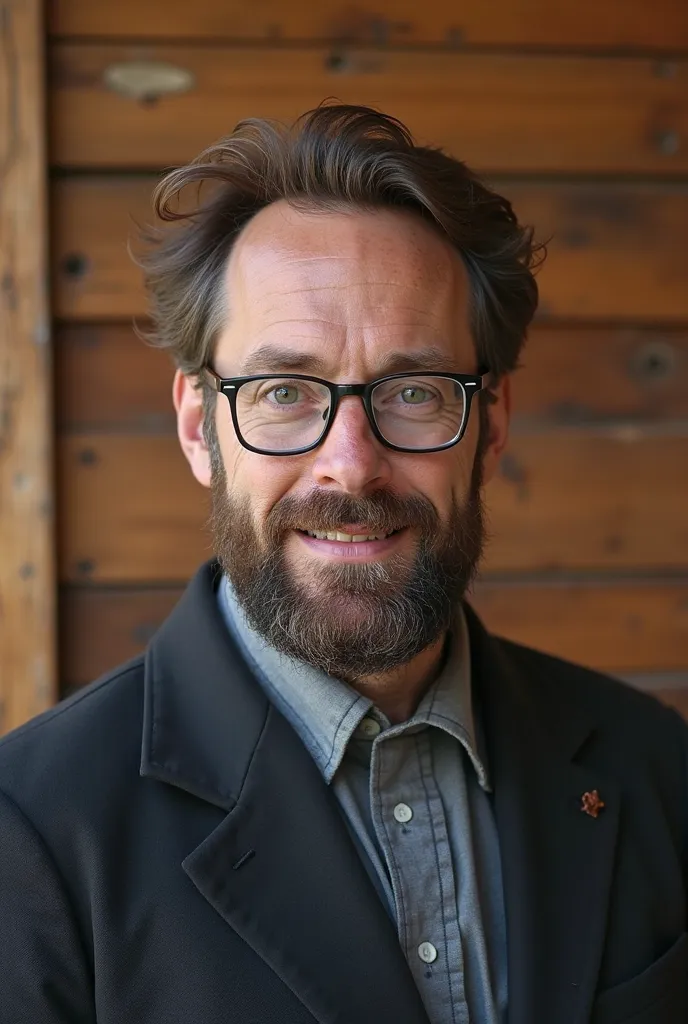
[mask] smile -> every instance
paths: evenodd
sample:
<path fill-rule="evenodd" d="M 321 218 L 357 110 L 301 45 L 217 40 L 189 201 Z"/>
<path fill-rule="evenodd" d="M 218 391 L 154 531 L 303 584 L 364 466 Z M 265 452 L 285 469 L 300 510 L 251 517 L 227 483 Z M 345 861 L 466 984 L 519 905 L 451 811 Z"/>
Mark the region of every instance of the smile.
<path fill-rule="evenodd" d="M 295 531 L 301 542 L 314 555 L 330 561 L 359 562 L 377 561 L 387 557 L 396 551 L 402 543 L 407 531 L 406 527 L 390 532 L 363 532 L 364 525 L 360 523 L 361 529 L 354 533 L 342 530 L 330 531 L 317 531 L 299 530 Z"/>
<path fill-rule="evenodd" d="M 318 540 L 325 540 L 342 542 L 347 543 L 354 543 L 371 541 L 384 540 L 393 535 L 396 531 L 371 534 L 350 534 L 339 531 L 305 531 L 299 531 Z"/>

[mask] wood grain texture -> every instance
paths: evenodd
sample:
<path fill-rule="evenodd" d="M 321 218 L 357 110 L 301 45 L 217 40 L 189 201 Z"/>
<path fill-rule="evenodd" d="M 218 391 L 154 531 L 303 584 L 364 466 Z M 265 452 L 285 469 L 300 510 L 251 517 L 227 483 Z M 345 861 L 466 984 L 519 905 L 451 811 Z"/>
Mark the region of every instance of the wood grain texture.
<path fill-rule="evenodd" d="M 612 423 L 622 421 L 660 425 L 688 419 L 688 329 L 670 330 L 665 328 L 607 327 L 591 324 L 574 327 L 539 322 L 532 325 L 521 360 L 521 369 L 513 376 L 514 428 L 520 431 L 550 429 L 554 427 Z"/>
<path fill-rule="evenodd" d="M 421 5 L 414 0 L 380 0 L 351 4 L 341 0 L 323 0 L 315 5 L 305 0 L 263 0 L 259 5 L 237 0 L 167 0 L 163 9 L 157 0 L 118 0 L 118 4 L 96 3 L 91 0 L 50 0 L 50 31 L 62 35 L 144 38 L 179 38 L 259 40 L 324 40 L 398 44 L 447 43 L 454 46 L 495 45 L 623 48 L 627 47 L 675 51 L 688 46 L 688 11 L 683 0 L 656 0 L 650 10 L 646 0 L 560 0 L 555 4 L 546 0 L 468 0 L 459 6 L 449 0 L 432 0 Z"/>
<path fill-rule="evenodd" d="M 347 103 L 372 105 L 403 120 L 421 142 L 440 145 L 473 167 L 493 173 L 554 172 L 679 174 L 688 170 L 688 146 L 680 143 L 688 134 L 688 61 L 672 61 L 671 69 L 647 59 L 363 50 L 347 50 L 335 55 L 327 49 L 278 50 L 176 46 L 120 46 L 57 43 L 51 49 L 52 163 L 71 168 L 157 168 L 186 162 L 246 117 L 270 117 L 289 123 L 330 96 Z M 179 68 L 192 76 L 193 87 L 184 93 L 148 97 L 146 102 L 120 95 L 106 85 L 105 71 L 143 59 Z"/>
<path fill-rule="evenodd" d="M 663 582 L 630 580 L 594 583 L 564 582 L 557 584 L 479 581 L 470 601 L 492 631 L 506 638 L 569 660 L 617 675 L 631 673 L 674 672 L 688 667 L 688 579 Z"/>
<path fill-rule="evenodd" d="M 535 225 L 539 238 L 552 238 L 548 260 L 540 272 L 541 315 L 588 322 L 595 319 L 631 322 L 688 322 L 688 289 L 686 285 L 686 239 L 688 235 L 688 185 L 560 182 L 531 183 L 497 180 L 493 183 L 511 200 L 522 223 Z M 147 308 L 141 277 L 126 248 L 129 241 L 136 247 L 137 225 L 153 219 L 150 198 L 155 178 L 105 175 L 101 177 L 68 177 L 54 181 L 52 196 L 53 230 L 52 273 L 56 316 L 67 320 L 120 319 L 133 315 L 145 316 Z"/>
<path fill-rule="evenodd" d="M 49 353 L 49 315 L 45 284 L 47 277 L 47 231 L 44 132 L 43 57 L 43 15 L 39 0 L 0 3 L 0 733 L 6 732 L 49 706 L 56 696 L 55 577 L 53 544 L 51 410 L 51 373 Z"/>
<path fill-rule="evenodd" d="M 63 693 L 82 686 L 141 652 L 182 595 L 181 588 L 154 588 L 138 589 L 128 588 L 106 589 L 90 587 L 64 587 L 60 593 L 60 671 L 61 689 Z"/>
<path fill-rule="evenodd" d="M 136 243 L 138 227 L 153 220 L 151 197 L 155 178 L 104 177 L 100 178 L 67 178 L 54 181 L 51 194 L 52 238 L 52 283 L 56 317 L 73 319 L 122 318 L 146 314 L 146 303 L 141 274 L 131 258 L 128 246 Z"/>
<path fill-rule="evenodd" d="M 67 324 L 57 328 L 55 348 L 56 417 L 59 430 L 72 432 L 105 431 L 165 431 L 173 433 L 176 428 L 172 397 L 173 364 L 167 355 L 144 343 L 129 324 Z M 686 340 L 686 360 L 688 364 L 688 334 Z"/>
<path fill-rule="evenodd" d="M 645 582 L 629 580 L 600 583 L 479 583 L 470 602 L 492 632 L 543 651 L 618 675 L 630 673 L 672 673 L 688 665 L 688 581 Z M 141 652 L 181 595 L 181 588 L 129 588 L 67 587 L 61 591 L 61 676 L 63 689 L 76 689 Z"/>
<path fill-rule="evenodd" d="M 488 493 L 492 538 L 485 567 L 490 572 L 639 569 L 682 569 L 688 567 L 688 438 L 564 432 L 513 438 L 497 479 L 491 484 Z M 207 513 L 206 492 L 195 482 L 179 449 L 177 438 L 163 435 L 64 435 L 59 445 L 61 581 L 134 582 L 176 582 L 187 578 L 208 554 L 210 541 L 203 528 Z"/>
<path fill-rule="evenodd" d="M 513 430 L 520 432 L 623 421 L 669 429 L 672 421 L 688 420 L 688 329 L 677 329 L 553 325 L 540 323 L 532 328 L 524 352 L 521 369 L 513 376 L 514 417 Z M 145 344 L 128 324 L 63 324 L 55 333 L 56 418 L 61 431 L 175 431 L 175 422 L 171 399 L 173 368 L 169 357 Z"/>
<path fill-rule="evenodd" d="M 176 437 L 101 435 L 64 436 L 60 441 L 58 462 L 61 580 L 66 581 L 90 579 L 101 582 L 144 581 L 175 581 L 188 578 L 199 563 L 209 556 L 211 542 L 203 529 L 209 508 L 206 491 L 196 483 L 180 450 Z"/>

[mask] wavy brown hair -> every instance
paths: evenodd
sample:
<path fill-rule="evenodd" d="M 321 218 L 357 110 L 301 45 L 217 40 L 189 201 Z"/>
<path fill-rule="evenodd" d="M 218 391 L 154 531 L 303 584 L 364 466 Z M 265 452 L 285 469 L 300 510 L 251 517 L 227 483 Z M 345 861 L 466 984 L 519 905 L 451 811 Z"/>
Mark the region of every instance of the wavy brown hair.
<path fill-rule="evenodd" d="M 193 378 L 210 360 L 232 296 L 225 295 L 225 270 L 232 247 L 245 224 L 264 207 L 281 199 L 307 210 L 391 208 L 412 211 L 431 224 L 454 246 L 466 266 L 471 288 L 471 324 L 479 366 L 488 368 L 496 381 L 517 367 L 526 332 L 537 306 L 538 290 L 533 273 L 544 255 L 544 248 L 534 243 L 532 228 L 520 226 L 509 201 L 483 184 L 464 164 L 438 149 L 415 145 L 409 130 L 398 120 L 368 107 L 326 104 L 301 116 L 290 128 L 263 119 L 248 119 L 185 166 L 171 171 L 157 184 L 153 199 L 158 218 L 175 226 L 144 231 L 146 250 L 137 260 L 144 270 L 153 324 L 147 340 L 170 353 L 177 367 Z M 195 185 L 195 202 L 189 202 L 189 187 Z"/>

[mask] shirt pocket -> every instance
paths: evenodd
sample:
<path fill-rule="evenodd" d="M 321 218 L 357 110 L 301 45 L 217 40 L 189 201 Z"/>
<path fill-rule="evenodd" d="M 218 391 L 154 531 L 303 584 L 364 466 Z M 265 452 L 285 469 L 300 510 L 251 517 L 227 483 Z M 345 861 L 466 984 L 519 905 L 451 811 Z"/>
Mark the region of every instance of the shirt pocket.
<path fill-rule="evenodd" d="M 599 994 L 593 1006 L 590 1024 L 685 1024 L 688 1020 L 688 932 L 682 934 L 668 951 L 639 975 Z"/>

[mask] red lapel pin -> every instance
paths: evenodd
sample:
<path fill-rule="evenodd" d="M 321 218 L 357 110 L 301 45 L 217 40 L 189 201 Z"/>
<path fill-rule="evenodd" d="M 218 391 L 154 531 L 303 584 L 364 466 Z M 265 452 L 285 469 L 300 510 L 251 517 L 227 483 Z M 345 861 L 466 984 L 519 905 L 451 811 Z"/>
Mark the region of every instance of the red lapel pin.
<path fill-rule="evenodd" d="M 582 799 L 581 810 L 593 818 L 597 818 L 601 810 L 605 808 L 605 803 L 601 800 L 598 792 L 596 789 L 591 792 L 587 792 L 583 794 Z"/>

